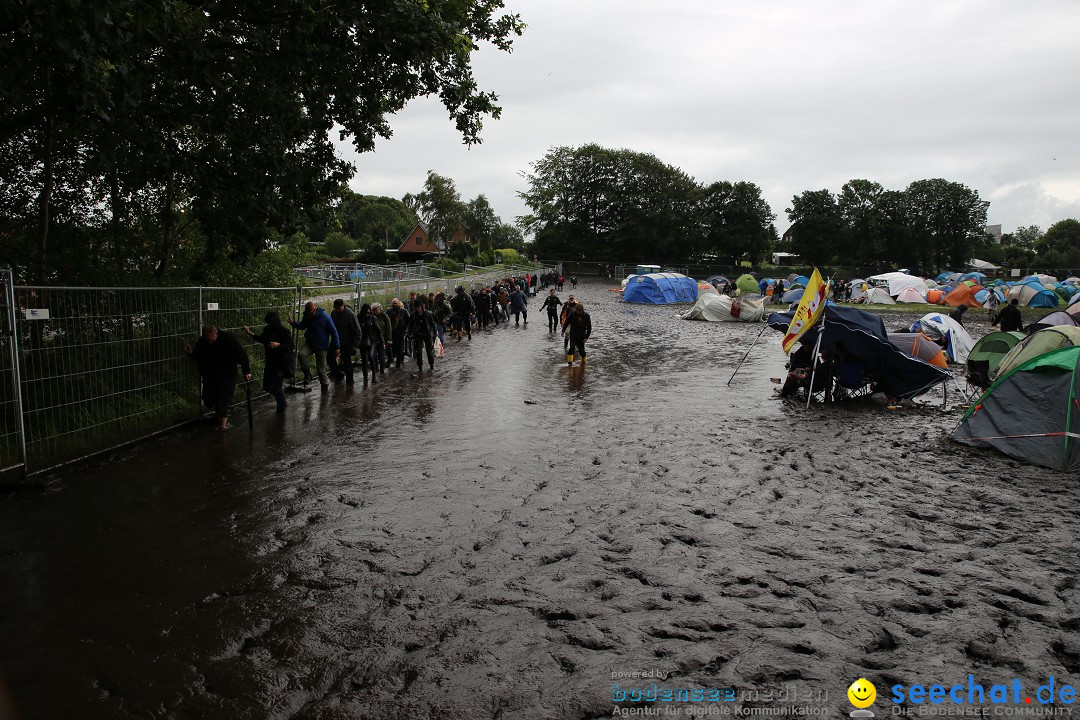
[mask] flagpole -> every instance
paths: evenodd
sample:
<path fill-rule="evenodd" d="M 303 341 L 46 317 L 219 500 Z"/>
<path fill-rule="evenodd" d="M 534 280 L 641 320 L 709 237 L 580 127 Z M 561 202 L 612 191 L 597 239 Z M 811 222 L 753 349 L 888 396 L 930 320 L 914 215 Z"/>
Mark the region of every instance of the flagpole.
<path fill-rule="evenodd" d="M 818 337 L 815 343 L 814 352 L 814 362 L 812 367 L 811 380 L 809 387 L 807 389 L 807 399 L 806 408 L 808 409 L 812 398 L 814 383 L 818 361 L 820 348 L 824 331 L 825 316 L 823 312 L 821 320 Z M 828 393 L 828 387 L 825 392 Z"/>
<path fill-rule="evenodd" d="M 767 321 L 764 326 L 752 343 L 740 361 L 732 375 L 727 382 L 727 385 L 730 386 L 730 384 L 741 367 L 756 344 L 765 331 L 769 327 Z"/>

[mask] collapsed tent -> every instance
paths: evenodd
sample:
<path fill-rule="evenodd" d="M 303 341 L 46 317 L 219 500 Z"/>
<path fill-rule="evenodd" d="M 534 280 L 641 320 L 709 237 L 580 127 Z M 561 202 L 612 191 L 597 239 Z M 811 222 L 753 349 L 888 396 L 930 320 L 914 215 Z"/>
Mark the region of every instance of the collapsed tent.
<path fill-rule="evenodd" d="M 1043 329 L 1029 335 L 1018 343 L 1002 360 L 998 370 L 999 376 L 1004 374 L 1033 358 L 1037 356 L 1063 347 L 1080 346 L 1080 328 L 1067 326 L 1057 326 Z"/>
<path fill-rule="evenodd" d="M 813 345 L 821 332 L 821 351 L 830 351 L 837 342 L 842 343 L 846 354 L 862 361 L 866 376 L 874 379 L 882 391 L 899 398 L 910 398 L 921 394 L 952 377 L 947 370 L 906 354 L 891 343 L 881 317 L 855 308 L 828 304 L 825 308 L 822 321 L 810 329 L 800 338 L 801 342 Z M 767 320 L 769 327 L 786 333 L 795 312 L 771 313 Z"/>
<path fill-rule="evenodd" d="M 1001 375 L 968 411 L 952 434 L 952 439 L 976 447 L 991 447 L 1020 460 L 1068 472 L 1080 470 L 1080 366 L 1080 347 L 1069 347 L 1042 354 Z"/>
<path fill-rule="evenodd" d="M 643 275 L 636 275 L 628 281 L 624 291 L 623 302 L 653 304 L 690 303 L 697 301 L 698 293 L 698 285 L 693 279 L 678 273 L 652 273 Z"/>
<path fill-rule="evenodd" d="M 968 285 L 963 281 L 944 297 L 944 303 L 954 307 L 962 306 L 975 307 L 980 307 L 981 303 L 975 298 L 976 293 L 983 289 L 977 285 Z"/>
<path fill-rule="evenodd" d="M 948 369 L 948 360 L 942 348 L 928 337 L 920 333 L 889 333 L 888 338 L 891 343 L 907 355 L 924 361 L 936 366 Z"/>
<path fill-rule="evenodd" d="M 911 325 L 910 331 L 915 332 L 922 332 L 934 339 L 943 339 L 945 351 L 950 359 L 959 363 L 966 363 L 968 355 L 974 344 L 974 340 L 964 327 L 950 317 L 937 313 L 932 313 L 924 316 Z"/>
<path fill-rule="evenodd" d="M 984 388 L 989 386 L 992 379 L 997 375 L 999 367 L 1003 359 L 1026 336 L 1021 332 L 1011 332 L 995 331 L 984 336 L 972 347 L 966 362 L 968 379 L 970 383 Z"/>
<path fill-rule="evenodd" d="M 692 307 L 682 315 L 683 319 L 692 320 L 701 320 L 713 322 L 738 321 L 747 322 L 759 322 L 764 316 L 764 301 L 759 299 L 735 299 L 728 296 L 713 293 L 701 295 Z"/>
<path fill-rule="evenodd" d="M 752 294 L 761 294 L 758 281 L 752 274 L 744 274 L 737 279 L 735 284 L 737 288 L 741 293 Z"/>
<path fill-rule="evenodd" d="M 901 290 L 899 294 L 896 297 L 896 302 L 900 303 L 926 304 L 927 300 L 924 296 L 919 294 L 918 290 L 913 287 L 908 287 Z"/>

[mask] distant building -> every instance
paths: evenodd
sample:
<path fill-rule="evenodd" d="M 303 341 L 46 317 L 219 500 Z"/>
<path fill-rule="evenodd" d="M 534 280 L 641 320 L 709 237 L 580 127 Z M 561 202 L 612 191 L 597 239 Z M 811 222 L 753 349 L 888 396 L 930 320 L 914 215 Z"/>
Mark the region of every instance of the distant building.
<path fill-rule="evenodd" d="M 403 262 L 412 262 L 433 255 L 444 255 L 446 248 L 467 240 L 464 228 L 458 228 L 454 231 L 445 247 L 439 242 L 430 238 L 427 226 L 421 222 L 416 225 L 413 230 L 409 233 L 396 251 L 398 258 Z"/>
<path fill-rule="evenodd" d="M 995 244 L 1000 245 L 1002 240 L 1002 225 L 998 224 L 993 225 L 989 225 L 985 227 L 984 232 L 988 235 L 993 237 Z"/>
<path fill-rule="evenodd" d="M 795 254 L 784 252 L 776 252 L 772 254 L 772 261 L 774 265 L 791 265 L 801 263 L 801 258 Z"/>

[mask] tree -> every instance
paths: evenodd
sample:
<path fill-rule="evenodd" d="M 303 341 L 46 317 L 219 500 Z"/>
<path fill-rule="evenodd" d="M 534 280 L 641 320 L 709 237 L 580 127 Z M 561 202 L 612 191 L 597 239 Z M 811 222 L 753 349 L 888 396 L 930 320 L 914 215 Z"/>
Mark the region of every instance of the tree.
<path fill-rule="evenodd" d="M 807 263 L 821 265 L 830 264 L 841 248 L 839 240 L 844 228 L 842 219 L 836 198 L 830 191 L 825 189 L 817 191 L 806 191 L 792 199 L 792 207 L 786 210 L 791 226 L 792 241 L 790 251 L 799 256 Z"/>
<path fill-rule="evenodd" d="M 485 195 L 481 194 L 467 204 L 464 216 L 464 223 L 467 236 L 471 242 L 476 243 L 481 253 L 491 249 L 500 220 L 490 205 Z"/>
<path fill-rule="evenodd" d="M 961 184 L 940 179 L 913 181 L 905 191 L 908 207 L 908 220 L 912 230 L 912 241 L 929 251 L 929 260 L 938 268 L 965 266 L 971 258 L 972 248 L 984 232 L 989 203 L 981 200 L 976 192 Z"/>
<path fill-rule="evenodd" d="M 519 194 L 531 210 L 530 214 L 519 219 L 523 230 L 534 235 L 535 252 L 552 257 L 589 257 L 600 261 L 634 258 L 663 262 L 689 256 L 702 246 L 703 236 L 697 202 L 700 188 L 688 175 L 651 155 L 627 150 L 614 150 L 592 144 L 574 148 L 564 146 L 553 149 L 533 165 L 533 173 L 525 176 L 529 189 Z"/>
<path fill-rule="evenodd" d="M 704 233 L 703 247 L 713 254 L 738 260 L 746 257 L 756 266 L 767 256 L 771 245 L 775 242 L 775 227 L 771 224 L 775 217 L 768 205 L 761 196 L 761 191 L 755 184 L 747 182 L 734 183 L 723 181 L 713 183 L 702 190 L 700 207 Z"/>
<path fill-rule="evenodd" d="M 20 214 L 0 218 L 0 228 L 12 246 L 33 248 L 34 274 L 40 282 L 58 275 L 47 258 L 55 241 L 70 241 L 87 228 L 104 230 L 94 240 L 149 257 L 160 279 L 174 263 L 187 223 L 206 229 L 202 269 L 225 257 L 237 260 L 267 248 L 271 230 L 284 234 L 307 224 L 306 213 L 335 192 L 354 170 L 337 157 L 328 133 L 335 128 L 363 152 L 391 133 L 387 118 L 415 97 L 438 95 L 467 145 L 479 142 L 484 116 L 499 117 L 496 95 L 479 89 L 470 62 L 481 41 L 507 52 L 524 27 L 517 15 L 500 14 L 501 0 L 375 1 L 316 6 L 305 0 L 285 0 L 275 3 L 211 0 L 194 5 L 178 0 L 101 0 L 93 4 L 68 0 L 11 0 L 0 23 L 5 102 L 0 107 L 0 178 L 25 177 Z M 52 224 L 79 217 L 78 232 L 51 233 Z"/>
<path fill-rule="evenodd" d="M 434 240 L 445 242 L 451 239 L 456 231 L 464 228 L 467 211 L 466 205 L 462 201 L 453 180 L 429 170 L 423 190 L 415 196 L 407 195 L 402 202 L 417 213 L 428 227 L 429 236 Z"/>
<path fill-rule="evenodd" d="M 880 184 L 867 180 L 851 180 L 843 186 L 839 195 L 837 205 L 844 227 L 837 250 L 837 255 L 848 260 L 863 263 L 880 259 L 885 240 L 885 217 L 880 203 L 885 190 Z"/>
<path fill-rule="evenodd" d="M 340 201 L 334 209 L 332 214 L 336 225 L 344 232 L 356 240 L 362 246 L 397 247 L 416 225 L 419 220 L 416 214 L 395 198 L 382 196 L 360 195 L 344 187 Z"/>
<path fill-rule="evenodd" d="M 1047 268 L 1080 268 L 1080 222 L 1075 219 L 1066 219 L 1057 222 L 1050 226 L 1035 245 L 1039 264 Z"/>

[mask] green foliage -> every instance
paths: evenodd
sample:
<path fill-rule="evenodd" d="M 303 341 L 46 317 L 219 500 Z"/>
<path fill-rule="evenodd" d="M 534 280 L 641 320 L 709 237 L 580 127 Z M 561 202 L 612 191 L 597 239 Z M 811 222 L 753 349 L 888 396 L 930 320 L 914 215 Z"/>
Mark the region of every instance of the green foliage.
<path fill-rule="evenodd" d="M 413 230 L 419 221 L 416 213 L 408 209 L 400 200 L 383 196 L 360 195 L 346 188 L 342 188 L 340 201 L 331 213 L 334 223 L 340 230 L 356 240 L 361 247 L 377 245 L 384 247 L 397 248 L 405 237 Z"/>
<path fill-rule="evenodd" d="M 452 179 L 440 175 L 432 171 L 428 171 L 424 188 L 417 196 L 407 195 L 404 199 L 404 204 L 418 214 L 426 224 L 430 236 L 433 241 L 449 241 L 457 230 L 466 226 L 467 207 L 461 200 L 460 196 Z"/>
<path fill-rule="evenodd" d="M 1080 266 L 1080 222 L 1075 219 L 1066 219 L 1053 224 L 1046 231 L 1035 243 L 1035 249 L 1038 254 L 1038 260 L 1041 265 L 1050 268 L 1074 268 Z"/>
<path fill-rule="evenodd" d="M 174 0 L 74 2 L 70 0 L 15 0 L 5 8 L 0 60 L 5 69 L 4 102 L 0 109 L 0 238 L 23 251 L 21 266 L 31 266 L 38 281 L 66 280 L 50 256 L 65 243 L 123 246 L 150 259 L 156 281 L 166 282 L 189 228 L 202 229 L 204 253 L 195 274 L 204 274 L 223 257 L 240 261 L 267 249 L 270 231 L 287 234 L 306 227 L 354 170 L 337 157 L 329 132 L 336 128 L 360 151 L 372 150 L 376 137 L 390 137 L 388 118 L 414 97 L 439 95 L 467 145 L 478 142 L 484 115 L 499 116 L 494 94 L 480 90 L 471 71 L 472 54 L 483 40 L 506 52 L 524 27 L 517 15 L 500 14 L 501 0 L 464 0 L 452 3 L 376 1 L 315 6 L 304 0 L 185 3 Z"/>
<path fill-rule="evenodd" d="M 350 253 L 356 246 L 356 242 L 354 238 L 347 234 L 339 231 L 335 231 L 327 234 L 324 240 L 324 245 L 328 254 L 333 258 L 338 259 L 343 259 L 350 255 Z"/>
<path fill-rule="evenodd" d="M 526 259 L 516 250 L 512 248 L 501 248 L 494 251 L 498 262 L 505 265 L 523 265 Z"/>
<path fill-rule="evenodd" d="M 792 224 L 790 251 L 803 259 L 807 264 L 822 265 L 829 264 L 833 258 L 842 252 L 839 241 L 843 231 L 843 221 L 836 197 L 826 189 L 815 191 L 806 191 L 792 199 L 792 207 L 785 210 Z"/>
<path fill-rule="evenodd" d="M 464 272 L 463 262 L 448 258 L 440 258 L 426 263 L 426 267 L 434 271 L 439 271 L 439 276 L 445 277 L 446 276 L 460 275 Z"/>
<path fill-rule="evenodd" d="M 774 244 L 776 232 L 772 222 L 776 217 L 761 196 L 760 190 L 755 184 L 747 182 L 718 182 L 704 188 L 701 201 L 702 223 L 705 228 L 704 250 L 718 257 L 741 258 L 746 256 L 753 265 L 760 264 L 768 255 L 770 246 Z"/>

